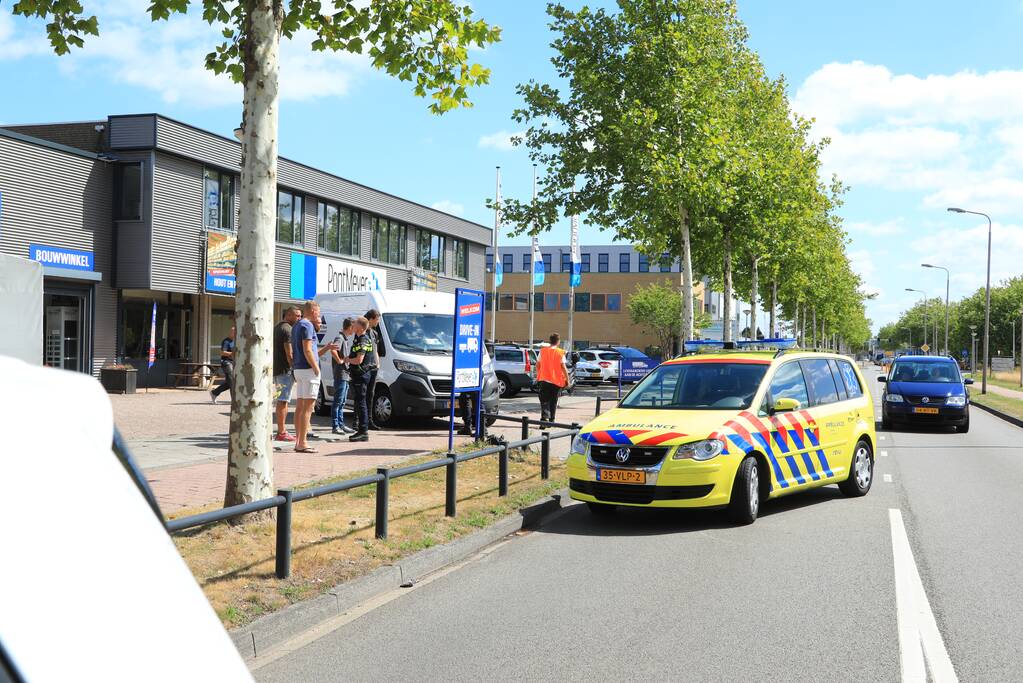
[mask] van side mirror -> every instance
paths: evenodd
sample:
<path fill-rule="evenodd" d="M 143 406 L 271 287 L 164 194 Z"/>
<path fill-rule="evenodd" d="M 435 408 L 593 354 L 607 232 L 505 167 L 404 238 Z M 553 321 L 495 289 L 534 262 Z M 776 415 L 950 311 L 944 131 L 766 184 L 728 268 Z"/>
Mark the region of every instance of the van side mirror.
<path fill-rule="evenodd" d="M 887 377 L 885 376 L 878 376 L 877 379 L 878 382 L 882 383 L 886 383 L 887 381 Z"/>
<path fill-rule="evenodd" d="M 964 381 L 964 385 L 970 385 L 974 384 L 974 379 L 972 378 L 965 378 Z"/>
<path fill-rule="evenodd" d="M 791 398 L 786 398 L 782 397 L 775 400 L 771 410 L 775 413 L 780 412 L 787 412 L 797 410 L 801 407 L 801 403 L 797 399 Z"/>

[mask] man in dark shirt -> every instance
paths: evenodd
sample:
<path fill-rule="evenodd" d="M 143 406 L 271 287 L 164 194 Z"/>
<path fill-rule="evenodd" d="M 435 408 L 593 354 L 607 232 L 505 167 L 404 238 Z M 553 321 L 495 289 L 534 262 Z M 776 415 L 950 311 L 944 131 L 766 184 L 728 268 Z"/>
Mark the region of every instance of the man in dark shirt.
<path fill-rule="evenodd" d="M 351 388 L 355 410 L 356 424 L 356 433 L 349 438 L 350 441 L 359 442 L 368 441 L 368 432 L 370 425 L 368 399 L 368 387 L 372 377 L 376 375 L 375 355 L 373 351 L 373 345 L 368 336 L 369 324 L 367 318 L 360 316 L 354 320 L 355 335 L 349 355 L 349 372 L 351 376 Z"/>
<path fill-rule="evenodd" d="M 220 386 L 210 392 L 212 404 L 217 404 L 219 395 L 225 391 L 230 391 L 233 402 L 233 384 L 234 362 L 235 343 L 236 327 L 232 326 L 227 337 L 223 339 L 221 344 L 220 359 L 221 368 L 224 374 L 225 380 Z"/>
<path fill-rule="evenodd" d="M 375 309 L 370 309 L 365 315 L 368 325 L 367 336 L 372 346 L 372 351 L 368 352 L 367 366 L 374 367 L 368 380 L 367 393 L 367 403 L 369 414 L 369 429 L 379 431 L 380 427 L 375 423 L 374 410 L 374 399 L 377 376 L 378 358 L 380 347 L 382 341 L 378 327 L 380 319 L 380 312 Z"/>
<path fill-rule="evenodd" d="M 284 308 L 283 318 L 273 329 L 273 368 L 275 391 L 275 413 L 277 429 L 275 440 L 282 441 L 295 441 L 294 437 L 289 434 L 286 429 L 286 419 L 294 381 L 292 373 L 292 365 L 293 351 L 291 337 L 293 325 L 302 317 L 301 309 L 296 306 L 288 306 Z"/>

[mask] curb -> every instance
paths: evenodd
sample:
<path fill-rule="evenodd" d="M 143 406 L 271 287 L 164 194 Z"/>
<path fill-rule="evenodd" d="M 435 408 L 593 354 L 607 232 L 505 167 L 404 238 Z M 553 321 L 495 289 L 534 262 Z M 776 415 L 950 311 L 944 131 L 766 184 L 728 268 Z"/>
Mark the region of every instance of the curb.
<path fill-rule="evenodd" d="M 975 406 L 997 417 L 1018 427 L 1023 428 L 1023 419 L 1012 416 L 994 408 L 972 401 L 971 400 L 970 405 Z"/>
<path fill-rule="evenodd" d="M 366 575 L 336 586 L 323 595 L 293 604 L 279 611 L 260 618 L 248 625 L 228 633 L 244 661 L 249 662 L 274 647 L 330 619 L 340 616 L 366 601 L 400 587 L 409 587 L 428 574 L 472 556 L 482 549 L 522 529 L 534 528 L 562 510 L 563 501 L 569 502 L 567 489 L 562 489 L 478 532 L 462 537 L 451 542 L 421 551 L 402 559 L 397 564 L 382 566 Z"/>

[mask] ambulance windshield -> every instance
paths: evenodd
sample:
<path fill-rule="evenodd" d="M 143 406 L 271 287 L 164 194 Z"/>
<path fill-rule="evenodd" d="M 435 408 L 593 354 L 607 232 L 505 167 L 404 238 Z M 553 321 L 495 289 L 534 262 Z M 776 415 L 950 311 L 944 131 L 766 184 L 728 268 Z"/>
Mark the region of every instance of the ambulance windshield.
<path fill-rule="evenodd" d="M 621 403 L 619 407 L 632 408 L 679 409 L 743 409 L 749 407 L 769 366 L 764 364 L 736 363 L 724 362 L 697 362 L 662 365 L 653 371 L 633 389 Z"/>

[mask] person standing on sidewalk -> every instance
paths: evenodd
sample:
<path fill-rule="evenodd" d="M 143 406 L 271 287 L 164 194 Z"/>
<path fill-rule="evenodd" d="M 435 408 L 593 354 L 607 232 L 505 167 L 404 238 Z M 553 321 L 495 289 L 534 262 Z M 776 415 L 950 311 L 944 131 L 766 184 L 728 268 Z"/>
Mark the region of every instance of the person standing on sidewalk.
<path fill-rule="evenodd" d="M 220 355 L 220 362 L 221 368 L 224 374 L 225 380 L 220 386 L 210 391 L 211 401 L 213 404 L 217 404 L 219 395 L 226 391 L 230 391 L 233 402 L 233 382 L 236 327 L 232 326 L 227 337 L 222 340 Z"/>
<path fill-rule="evenodd" d="M 367 336 L 373 348 L 370 354 L 369 364 L 374 368 L 368 380 L 367 395 L 367 404 L 369 412 L 369 430 L 380 430 L 380 426 L 376 424 L 374 414 L 374 400 L 376 383 L 379 351 L 382 340 L 378 327 L 380 319 L 380 312 L 375 309 L 371 309 L 364 314 L 368 324 Z"/>
<path fill-rule="evenodd" d="M 348 439 L 353 442 L 364 442 L 369 440 L 368 433 L 370 426 L 368 400 L 368 389 L 371 379 L 376 373 L 375 356 L 372 343 L 368 336 L 369 324 L 367 318 L 360 316 L 354 320 L 355 335 L 349 355 L 349 368 L 356 420 L 356 433 Z"/>
<path fill-rule="evenodd" d="M 294 382 L 292 372 L 293 352 L 291 340 L 292 328 L 302 317 L 301 309 L 296 306 L 287 306 L 284 311 L 282 320 L 273 329 L 273 369 L 276 401 L 275 412 L 277 431 L 274 439 L 280 441 L 295 441 L 294 437 L 289 434 L 286 429 L 286 419 Z"/>
<path fill-rule="evenodd" d="M 345 425 L 343 411 L 349 391 L 351 376 L 348 366 L 348 359 L 352 349 L 354 324 L 352 318 L 345 318 L 342 324 L 341 332 L 333 342 L 339 347 L 331 352 L 332 359 L 333 379 L 332 434 L 354 434 L 356 430 Z"/>
<path fill-rule="evenodd" d="M 551 422 L 555 421 L 560 390 L 568 385 L 568 371 L 565 359 L 565 351 L 559 348 L 560 336 L 557 332 L 549 337 L 550 346 L 541 348 L 537 363 L 537 375 L 541 413 L 541 420 Z"/>
<path fill-rule="evenodd" d="M 303 318 L 293 326 L 292 337 L 293 371 L 296 389 L 296 405 L 295 416 L 296 442 L 295 453 L 317 453 L 315 449 L 308 447 L 307 442 L 310 432 L 312 411 L 320 390 L 320 379 L 319 356 L 336 348 L 333 343 L 317 348 L 317 334 L 322 322 L 319 306 L 315 301 L 306 301 L 302 309 Z"/>

